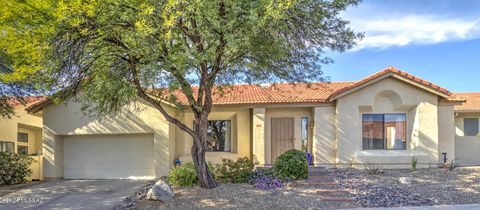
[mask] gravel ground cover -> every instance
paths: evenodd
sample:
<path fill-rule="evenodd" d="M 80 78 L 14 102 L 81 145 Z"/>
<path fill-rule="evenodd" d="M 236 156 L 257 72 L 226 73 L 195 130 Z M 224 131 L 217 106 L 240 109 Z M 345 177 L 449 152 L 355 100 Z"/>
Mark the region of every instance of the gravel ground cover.
<path fill-rule="evenodd" d="M 132 205 L 128 204 L 126 209 L 332 209 L 362 207 L 388 207 L 444 205 L 480 203 L 480 166 L 471 168 L 458 168 L 453 171 L 438 168 L 426 169 L 420 169 L 414 172 L 407 170 L 384 170 L 383 175 L 368 175 L 365 170 L 351 169 L 336 169 L 328 170 L 330 175 L 339 183 L 334 186 L 311 186 L 308 181 L 299 181 L 292 184 L 285 184 L 282 188 L 272 191 L 260 190 L 249 184 L 222 184 L 217 188 L 208 190 L 197 187 L 173 187 L 176 197 L 172 201 L 164 202 L 144 200 L 141 193 L 135 196 L 139 199 Z M 316 192 L 324 188 L 340 189 L 349 191 L 346 197 L 354 198 L 355 202 L 330 201 L 322 199 L 323 194 Z M 411 184 L 403 184 L 399 181 L 400 177 L 407 177 Z M 342 198 L 341 194 L 328 195 L 335 198 Z"/>
<path fill-rule="evenodd" d="M 279 189 L 272 191 L 268 191 L 256 189 L 253 185 L 245 184 L 222 184 L 217 188 L 208 190 L 197 187 L 175 187 L 174 190 L 176 197 L 171 201 L 165 203 L 154 201 L 142 200 L 133 208 L 138 209 L 332 209 L 357 207 L 350 202 L 328 201 L 323 201 L 316 191 L 317 187 L 311 187 L 306 184 L 296 184 L 294 188 L 285 186 Z"/>
<path fill-rule="evenodd" d="M 368 175 L 364 170 L 346 169 L 342 169 L 332 170 L 332 173 L 337 179 L 344 189 L 349 189 L 359 205 L 365 207 L 383 207 L 416 206 L 443 205 L 480 203 L 480 167 L 472 168 L 458 168 L 453 171 L 439 168 L 425 169 L 420 169 L 413 172 L 409 170 L 385 170 L 383 175 Z M 399 181 L 400 177 L 406 177 L 411 180 L 411 184 L 403 184 Z"/>

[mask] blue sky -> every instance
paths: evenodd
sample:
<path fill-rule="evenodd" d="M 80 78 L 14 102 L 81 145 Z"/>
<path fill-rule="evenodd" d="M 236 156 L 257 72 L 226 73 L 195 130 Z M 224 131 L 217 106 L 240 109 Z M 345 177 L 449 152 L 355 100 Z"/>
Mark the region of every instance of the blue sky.
<path fill-rule="evenodd" d="M 343 53 L 328 53 L 329 57 L 333 58 L 335 62 L 324 67 L 324 76 L 330 77 L 330 81 L 355 81 L 381 70 L 390 65 L 437 84 L 448 89 L 453 92 L 480 92 L 480 11 L 480 1 L 474 0 L 397 0 L 393 1 L 379 0 L 364 0 L 359 6 L 350 8 L 341 15 L 351 22 L 351 26 L 356 32 L 365 32 L 365 38 L 353 49 Z"/>

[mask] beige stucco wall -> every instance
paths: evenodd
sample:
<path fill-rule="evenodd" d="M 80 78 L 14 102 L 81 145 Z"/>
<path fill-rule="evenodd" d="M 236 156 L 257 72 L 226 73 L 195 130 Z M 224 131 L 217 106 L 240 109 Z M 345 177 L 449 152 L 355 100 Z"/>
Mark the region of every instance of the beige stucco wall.
<path fill-rule="evenodd" d="M 458 113 L 455 117 L 455 159 L 457 159 L 458 163 L 466 165 L 480 165 L 480 136 L 464 136 L 464 118 L 480 118 L 480 113 Z"/>
<path fill-rule="evenodd" d="M 455 106 L 451 105 L 442 104 L 438 106 L 438 121 L 439 135 L 438 162 L 442 164 L 444 160 L 442 153 L 447 153 L 447 162 L 451 161 L 451 160 L 455 159 L 455 132 L 454 107 Z"/>
<path fill-rule="evenodd" d="M 45 107 L 43 111 L 43 115 L 44 131 L 43 135 L 44 171 L 45 177 L 63 177 L 63 136 L 78 135 L 105 134 L 153 134 L 154 146 L 155 177 L 165 176 L 173 165 L 174 157 L 171 153 L 175 151 L 174 145 L 171 132 L 173 129 L 159 111 L 150 106 L 145 103 L 139 102 L 125 108 L 119 115 L 104 117 L 100 120 L 95 116 L 86 116 L 81 111 L 81 104 L 77 103 L 72 100 L 64 104 L 52 105 Z M 174 109 L 164 106 L 171 115 L 176 115 Z"/>
<path fill-rule="evenodd" d="M 312 143 L 313 141 L 312 153 L 314 156 L 314 164 L 320 166 L 333 167 L 335 162 L 336 147 L 335 134 L 336 127 L 335 114 L 335 106 L 320 106 L 313 108 L 313 117 L 314 123 L 313 136 Z"/>
<path fill-rule="evenodd" d="M 40 149 L 41 141 L 40 137 L 42 125 L 42 118 L 40 117 L 28 114 L 25 110 L 25 106 L 19 106 L 15 107 L 15 115 L 11 119 L 5 118 L 0 118 L 0 141 L 6 141 L 15 143 L 15 152 L 17 145 L 17 132 L 24 132 L 29 134 L 29 142 L 28 144 L 30 153 L 35 153 Z"/>
<path fill-rule="evenodd" d="M 271 118 L 285 118 L 289 117 L 294 118 L 294 149 L 301 150 L 301 117 L 307 117 L 309 122 L 311 122 L 313 118 L 312 112 L 312 108 L 308 107 L 303 108 L 267 108 L 265 112 L 265 164 L 269 165 L 273 163 L 271 151 Z M 309 127 L 308 137 L 310 142 L 312 137 L 312 131 Z"/>
<path fill-rule="evenodd" d="M 231 122 L 232 143 L 231 152 L 206 152 L 206 159 L 208 162 L 217 163 L 221 162 L 222 158 L 236 159 L 240 157 L 247 157 L 251 158 L 251 116 L 250 109 L 246 108 L 229 108 L 215 107 L 209 115 L 209 120 L 230 120 Z M 182 129 L 176 128 L 176 143 L 175 156 L 183 162 L 192 162 L 191 149 L 193 142 L 192 137 L 185 133 Z M 193 123 L 194 117 L 191 111 L 186 110 L 186 111 L 178 115 L 179 119 L 192 129 Z"/>
<path fill-rule="evenodd" d="M 337 100 L 336 112 L 337 118 L 337 129 L 336 131 L 338 151 L 336 155 L 336 160 L 339 167 L 344 167 L 351 166 L 352 162 L 357 163 L 375 162 L 381 164 L 389 164 L 384 167 L 393 167 L 397 168 L 410 167 L 410 163 L 413 156 L 419 159 L 419 167 L 425 167 L 438 163 L 438 96 L 408 84 L 392 78 L 386 78 L 356 91 Z M 362 114 L 368 113 L 405 113 L 407 117 L 407 149 L 398 151 L 382 150 L 362 150 Z"/>

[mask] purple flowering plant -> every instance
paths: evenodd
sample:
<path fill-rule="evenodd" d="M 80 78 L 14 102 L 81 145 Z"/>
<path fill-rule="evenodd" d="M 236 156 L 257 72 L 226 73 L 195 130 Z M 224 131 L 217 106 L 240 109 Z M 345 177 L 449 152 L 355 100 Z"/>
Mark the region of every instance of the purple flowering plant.
<path fill-rule="evenodd" d="M 266 190 L 270 190 L 274 189 L 279 188 L 282 186 L 282 183 L 280 179 L 271 177 L 272 176 L 265 176 L 255 180 L 255 187 L 259 189 Z"/>

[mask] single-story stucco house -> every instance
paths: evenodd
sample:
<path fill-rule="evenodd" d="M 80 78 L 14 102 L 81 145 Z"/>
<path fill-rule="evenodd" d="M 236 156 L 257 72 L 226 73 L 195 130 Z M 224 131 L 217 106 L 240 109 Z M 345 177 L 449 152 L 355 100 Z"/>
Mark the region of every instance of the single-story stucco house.
<path fill-rule="evenodd" d="M 289 83 L 269 85 L 234 85 L 221 96 L 214 97 L 214 107 L 209 119 L 210 129 L 207 160 L 214 163 L 226 158 L 250 157 L 256 160 L 260 166 L 271 165 L 280 154 L 290 149 L 305 150 L 313 155 L 313 164 L 317 166 L 334 167 L 359 167 L 368 162 L 377 163 L 386 168 L 409 168 L 413 157 L 417 158 L 419 167 L 435 167 L 444 162 L 443 152 L 448 162 L 457 158 L 461 164 L 480 164 L 480 144 L 479 129 L 480 107 L 480 93 L 452 93 L 441 87 L 392 67 L 388 68 L 357 82 L 328 82 L 307 84 Z M 94 117 L 84 115 L 80 109 L 80 104 L 73 99 L 64 104 L 55 104 L 46 99 L 27 108 L 29 113 L 43 116 L 44 177 L 61 177 L 69 179 L 98 179 L 151 178 L 165 176 L 177 160 L 184 162 L 190 161 L 191 137 L 166 120 L 159 112 L 146 103 L 141 103 L 124 110 L 120 116 L 110 117 L 101 121 Z M 188 125 L 193 126 L 193 114 L 187 110 L 179 110 L 165 103 L 169 113 Z"/>

